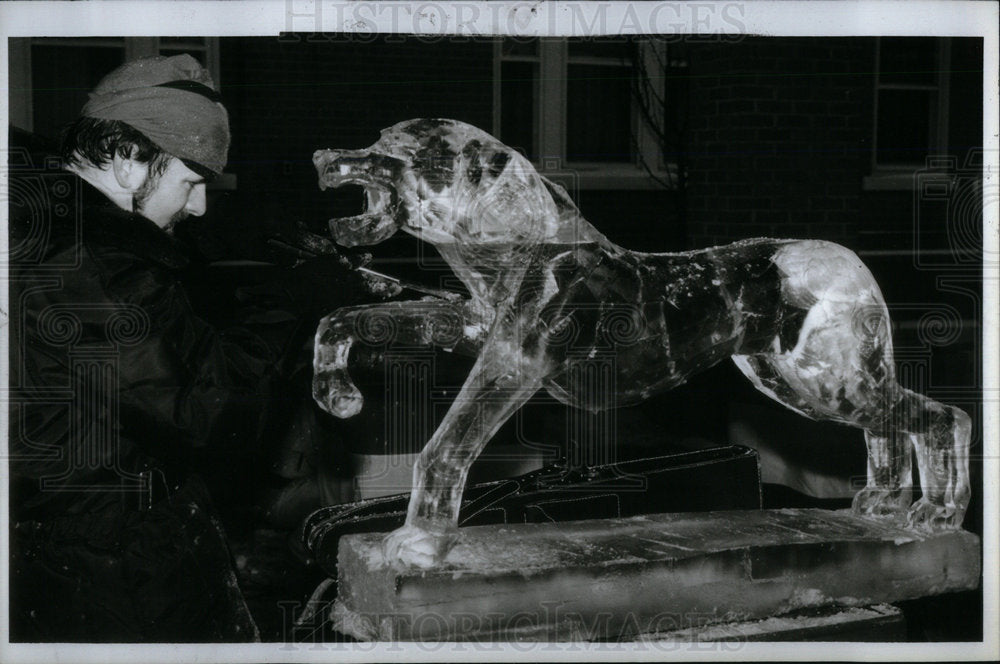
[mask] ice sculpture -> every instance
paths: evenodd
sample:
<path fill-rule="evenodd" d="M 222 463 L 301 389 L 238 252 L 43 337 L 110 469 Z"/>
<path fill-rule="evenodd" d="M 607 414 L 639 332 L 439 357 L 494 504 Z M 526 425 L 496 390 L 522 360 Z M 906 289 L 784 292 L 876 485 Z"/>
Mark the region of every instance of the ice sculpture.
<path fill-rule="evenodd" d="M 854 510 L 865 515 L 908 515 L 909 524 L 925 528 L 960 527 L 970 496 L 967 455 L 971 428 L 968 414 L 900 387 L 895 378 L 888 313 L 876 281 L 853 252 L 826 241 L 751 239 L 720 247 L 670 254 L 639 253 L 616 246 L 588 223 L 561 187 L 540 176 L 526 159 L 479 129 L 456 121 L 417 119 L 387 128 L 375 144 L 364 150 L 320 150 L 313 155 L 322 188 L 361 184 L 367 195 L 367 211 L 357 216 L 329 221 L 335 240 L 345 246 L 375 244 L 401 229 L 433 244 L 472 294 L 468 301 L 427 300 L 346 308 L 325 317 L 316 334 L 313 396 L 324 409 L 339 417 L 350 417 L 362 408 L 362 397 L 347 373 L 350 350 L 357 338 L 392 337 L 397 343 L 436 345 L 479 355 L 457 399 L 418 458 L 406 524 L 385 539 L 386 556 L 400 565 L 431 566 L 445 555 L 455 537 L 457 514 L 468 470 L 491 436 L 536 391 L 543 388 L 565 404 L 595 410 L 636 403 L 653 393 L 680 385 L 690 376 L 729 356 L 760 391 L 804 416 L 863 427 L 868 449 L 868 483 L 855 497 Z M 599 360 L 611 367 L 614 390 L 594 390 L 579 369 Z M 916 450 L 923 495 L 912 505 L 911 449 Z"/>

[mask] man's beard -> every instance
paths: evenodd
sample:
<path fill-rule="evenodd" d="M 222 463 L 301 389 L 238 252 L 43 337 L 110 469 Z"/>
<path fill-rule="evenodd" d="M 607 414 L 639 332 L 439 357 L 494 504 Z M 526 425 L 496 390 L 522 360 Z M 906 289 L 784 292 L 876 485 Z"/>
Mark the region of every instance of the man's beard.
<path fill-rule="evenodd" d="M 188 214 L 182 210 L 180 210 L 171 217 L 163 228 L 163 229 L 168 235 L 172 235 L 177 224 L 181 221 L 185 220 L 188 216 Z"/>
<path fill-rule="evenodd" d="M 145 204 L 155 191 L 159 182 L 159 176 L 149 176 L 137 190 L 133 193 L 133 210 L 141 214 Z M 188 213 L 182 208 L 175 213 L 162 228 L 167 234 L 172 235 L 176 224 L 188 217 Z"/>

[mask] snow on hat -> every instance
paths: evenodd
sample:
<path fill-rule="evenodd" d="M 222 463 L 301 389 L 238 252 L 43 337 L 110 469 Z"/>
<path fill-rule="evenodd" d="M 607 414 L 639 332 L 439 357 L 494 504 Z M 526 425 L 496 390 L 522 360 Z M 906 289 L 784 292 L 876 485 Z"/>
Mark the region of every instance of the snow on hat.
<path fill-rule="evenodd" d="M 189 167 L 203 175 L 220 174 L 225 166 L 230 139 L 228 116 L 209 73 L 189 54 L 168 57 L 157 56 L 130 61 L 105 76 L 91 93 L 81 112 L 83 116 L 99 119 L 121 121 L 137 129 L 163 150 L 185 162 Z"/>

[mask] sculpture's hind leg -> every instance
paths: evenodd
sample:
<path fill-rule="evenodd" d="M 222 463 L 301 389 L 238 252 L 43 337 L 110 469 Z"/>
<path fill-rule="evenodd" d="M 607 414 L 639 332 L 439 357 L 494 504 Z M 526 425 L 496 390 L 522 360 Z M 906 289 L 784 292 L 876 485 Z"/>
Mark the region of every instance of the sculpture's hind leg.
<path fill-rule="evenodd" d="M 884 431 L 877 433 L 865 428 L 864 433 L 868 455 L 867 460 L 867 484 L 854 496 L 853 507 L 855 512 L 868 515 L 883 516 L 903 513 L 912 503 L 912 459 L 915 435 L 899 431 Z"/>
<path fill-rule="evenodd" d="M 968 455 L 971 433 L 971 420 L 964 411 L 940 403 L 899 386 L 894 386 L 891 399 L 885 404 L 882 417 L 864 431 L 868 448 L 868 485 L 854 499 L 854 510 L 862 514 L 881 515 L 896 511 L 898 505 L 908 505 L 911 480 L 911 447 L 915 449 L 923 496 L 910 507 L 908 518 L 910 525 L 933 528 L 961 526 L 971 493 L 968 472 Z"/>
<path fill-rule="evenodd" d="M 960 526 L 970 499 L 968 456 L 972 423 L 966 413 L 898 386 L 892 377 L 890 385 L 870 393 L 870 402 L 853 404 L 854 410 L 848 411 L 836 396 L 853 391 L 836 380 L 836 374 L 828 374 L 822 390 L 811 390 L 816 384 L 815 365 L 809 365 L 784 354 L 760 354 L 752 356 L 733 356 L 736 363 L 761 391 L 790 408 L 813 419 L 835 421 L 863 428 L 868 450 L 868 485 L 855 496 L 853 508 L 858 513 L 874 516 L 903 515 L 909 505 L 908 520 L 911 525 L 933 528 Z M 912 456 L 915 449 L 923 496 L 911 506 L 912 482 Z M 866 375 L 853 377 L 863 382 Z"/>
<path fill-rule="evenodd" d="M 922 496 L 911 508 L 909 514 L 909 524 L 932 528 L 961 526 L 971 494 L 968 466 L 971 431 L 971 420 L 965 412 L 957 408 L 945 405 L 919 394 L 900 388 L 901 398 L 892 407 L 892 423 L 899 429 L 918 432 L 913 438 L 921 484 Z"/>
<path fill-rule="evenodd" d="M 860 513 L 874 515 L 902 513 L 909 502 L 912 482 L 911 450 L 915 448 L 924 496 L 910 507 L 909 521 L 916 525 L 958 527 L 969 502 L 968 458 L 971 424 L 966 413 L 905 389 L 896 382 L 887 309 L 873 277 L 853 253 L 830 242 L 806 241 L 783 245 L 772 258 L 783 278 L 778 319 L 800 320 L 796 337 L 776 330 L 774 338 L 758 340 L 733 359 L 759 390 L 792 409 L 811 418 L 839 422 L 864 429 L 868 451 L 868 485 L 855 497 L 854 508 Z"/>

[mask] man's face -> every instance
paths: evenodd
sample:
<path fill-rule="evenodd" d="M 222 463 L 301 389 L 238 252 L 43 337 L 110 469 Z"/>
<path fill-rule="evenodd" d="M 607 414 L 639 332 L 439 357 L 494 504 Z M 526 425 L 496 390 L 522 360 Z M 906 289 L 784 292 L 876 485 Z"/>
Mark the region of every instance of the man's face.
<path fill-rule="evenodd" d="M 133 198 L 133 209 L 155 223 L 170 234 L 175 224 L 190 215 L 201 216 L 206 212 L 205 178 L 190 170 L 181 160 L 170 156 L 167 168 L 158 176 L 149 176 L 143 184 L 136 191 Z"/>

